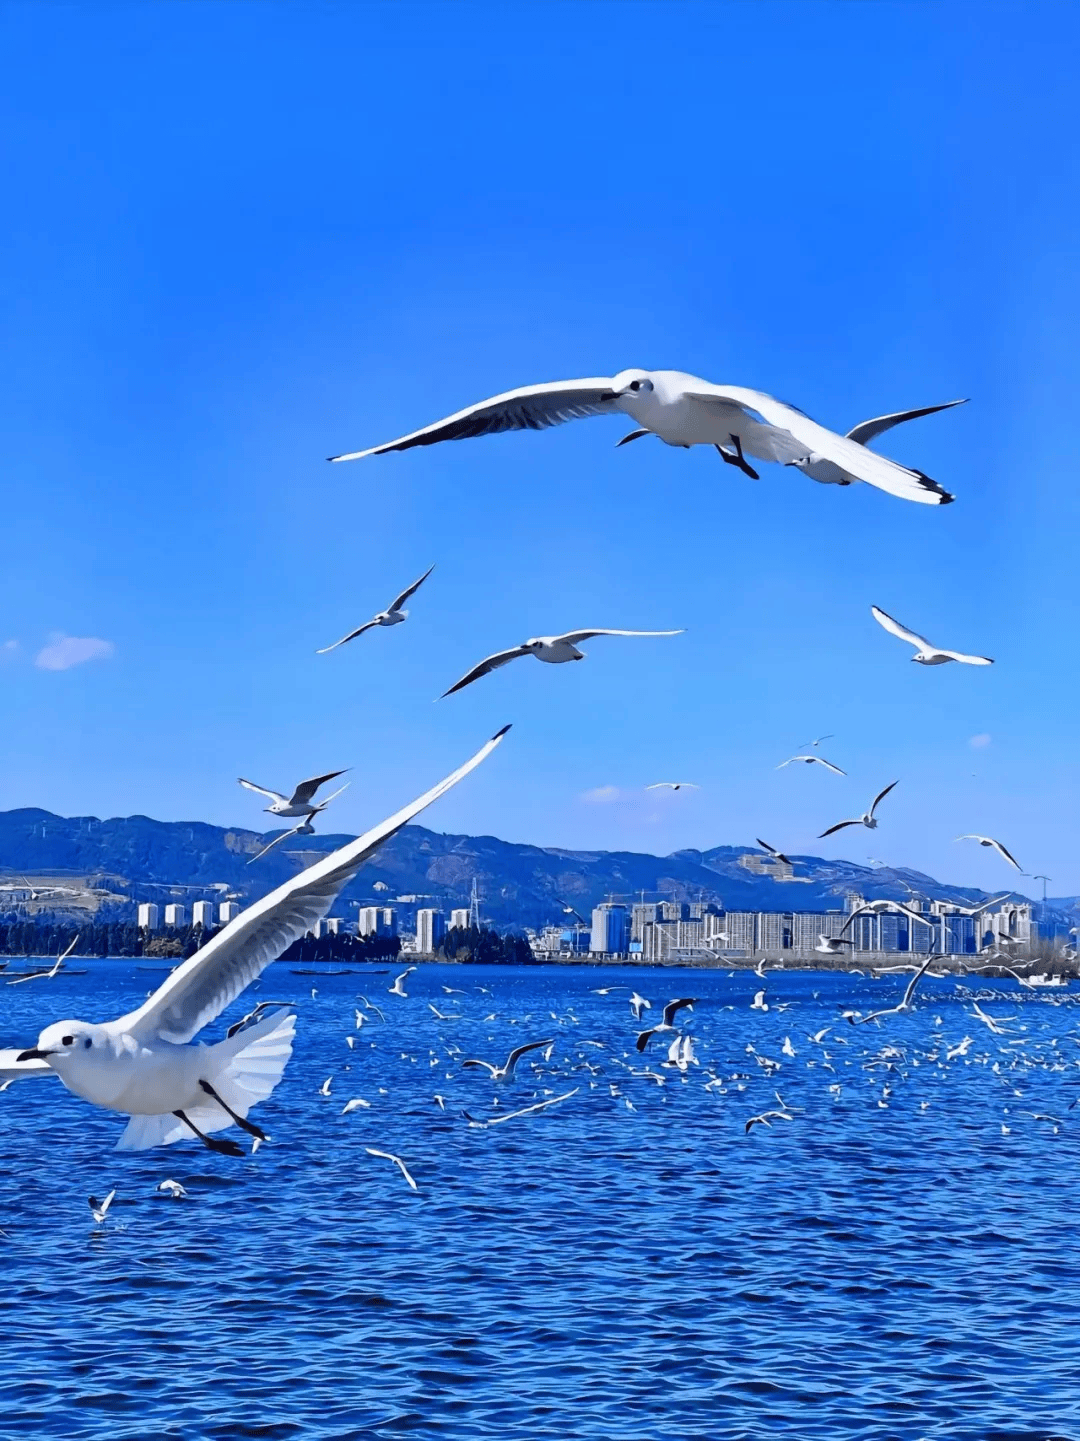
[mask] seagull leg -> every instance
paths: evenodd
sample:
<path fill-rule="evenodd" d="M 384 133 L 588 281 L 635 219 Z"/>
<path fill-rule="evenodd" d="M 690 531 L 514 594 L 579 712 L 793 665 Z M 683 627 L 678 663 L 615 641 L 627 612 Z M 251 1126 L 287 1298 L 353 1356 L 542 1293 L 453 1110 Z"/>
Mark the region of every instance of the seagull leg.
<path fill-rule="evenodd" d="M 263 1141 L 267 1140 L 267 1136 L 260 1127 L 237 1114 L 220 1096 L 208 1081 L 200 1080 L 199 1084 L 201 1089 L 219 1104 L 241 1129 Z"/>
<path fill-rule="evenodd" d="M 211 1150 L 226 1155 L 241 1157 L 245 1154 L 240 1146 L 235 1142 L 227 1140 L 219 1140 L 208 1136 L 198 1129 L 186 1114 L 181 1110 L 177 1110 L 172 1113 L 187 1125 L 193 1132 Z"/>
<path fill-rule="evenodd" d="M 735 447 L 736 455 L 732 455 L 724 448 L 716 443 L 714 447 L 726 463 L 736 466 L 752 479 L 757 480 L 761 478 L 746 461 L 743 454 L 740 436 L 731 433 L 730 439 Z"/>

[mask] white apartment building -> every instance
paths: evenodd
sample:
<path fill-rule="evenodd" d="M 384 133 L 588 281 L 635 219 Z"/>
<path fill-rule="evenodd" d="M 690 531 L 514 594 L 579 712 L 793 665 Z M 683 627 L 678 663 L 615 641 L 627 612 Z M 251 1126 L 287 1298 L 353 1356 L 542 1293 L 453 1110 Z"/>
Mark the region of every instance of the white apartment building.
<path fill-rule="evenodd" d="M 421 954 L 430 954 L 434 952 L 445 936 L 446 925 L 443 913 L 433 908 L 424 908 L 416 912 L 416 951 Z"/>
<path fill-rule="evenodd" d="M 222 901 L 218 907 L 218 916 L 220 924 L 225 925 L 237 916 L 240 912 L 240 908 L 237 902 L 231 901 Z"/>
<path fill-rule="evenodd" d="M 138 928 L 152 931 L 158 930 L 159 925 L 159 907 L 153 903 L 141 903 L 138 908 Z"/>
<path fill-rule="evenodd" d="M 459 928 L 466 929 L 469 925 L 469 908 L 456 908 L 451 911 L 449 923 L 450 928 Z"/>
<path fill-rule="evenodd" d="M 209 901 L 196 901 L 192 909 L 192 926 L 201 926 L 205 929 L 211 929 L 214 925 L 214 903 Z"/>
<path fill-rule="evenodd" d="M 175 928 L 183 928 L 186 924 L 186 907 L 179 903 L 170 903 L 165 906 L 165 926 Z"/>

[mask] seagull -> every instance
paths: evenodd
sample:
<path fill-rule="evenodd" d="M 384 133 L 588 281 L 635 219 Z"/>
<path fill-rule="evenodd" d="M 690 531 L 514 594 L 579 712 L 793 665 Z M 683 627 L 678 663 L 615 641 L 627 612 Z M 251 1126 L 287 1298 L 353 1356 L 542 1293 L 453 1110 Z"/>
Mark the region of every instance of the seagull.
<path fill-rule="evenodd" d="M 0 1076 L 58 1075 L 68 1090 L 88 1101 L 131 1118 L 117 1148 L 138 1151 L 196 1136 L 211 1150 L 235 1156 L 245 1154 L 234 1141 L 215 1139 L 213 1133 L 236 1124 L 259 1140 L 264 1133 L 246 1118 L 252 1106 L 268 1098 L 280 1080 L 292 1050 L 296 1015 L 281 1007 L 231 1038 L 208 1044 L 188 1044 L 295 941 L 303 938 L 329 911 L 342 888 L 353 880 L 361 865 L 405 825 L 482 763 L 499 744 L 509 727 L 504 727 L 461 767 L 392 816 L 258 900 L 220 930 L 200 950 L 177 967 L 140 1007 L 116 1019 L 97 1024 L 65 1019 L 44 1027 L 35 1045 L 23 1051 L 0 1051 Z"/>
<path fill-rule="evenodd" d="M 264 812 L 287 818 L 301 817 L 310 818 L 323 808 L 312 804 L 312 798 L 320 786 L 347 771 L 340 770 L 303 781 L 296 786 L 290 797 L 255 784 L 243 778 L 237 778 L 241 786 L 271 798 L 272 804 L 264 808 Z"/>
<path fill-rule="evenodd" d="M 108 1211 L 116 1193 L 115 1187 L 106 1196 L 101 1202 L 94 1196 L 89 1197 L 88 1201 L 94 1221 L 99 1226 L 104 1224 Z"/>
<path fill-rule="evenodd" d="M 800 743 L 805 746 L 807 745 L 813 748 L 818 747 L 822 741 L 836 737 L 830 732 L 829 734 L 821 736 L 803 743 Z"/>
<path fill-rule="evenodd" d="M 797 762 L 810 763 L 815 763 L 823 766 L 830 771 L 839 775 L 843 776 L 847 773 L 834 764 L 817 755 L 800 754 L 789 758 L 775 768 L 780 769 Z"/>
<path fill-rule="evenodd" d="M 78 934 L 63 953 L 58 956 L 56 961 L 50 970 L 36 972 L 7 981 L 8 985 L 17 985 L 31 980 L 52 978 L 56 976 L 62 967 L 64 962 L 74 951 L 80 937 Z"/>
<path fill-rule="evenodd" d="M 366 1152 L 373 1156 L 391 1161 L 398 1167 L 403 1177 L 411 1189 L 415 1191 L 418 1189 L 417 1184 L 409 1172 L 405 1164 L 401 1158 L 390 1153 L 370 1147 L 365 1147 Z"/>
<path fill-rule="evenodd" d="M 175 1200 L 183 1199 L 188 1195 L 182 1184 L 172 1179 L 167 1179 L 159 1183 L 156 1188 L 157 1192 L 171 1196 Z"/>
<path fill-rule="evenodd" d="M 629 1004 L 634 1020 L 640 1021 L 644 1010 L 653 1008 L 651 1002 L 635 991 L 634 991 L 629 999 Z"/>
<path fill-rule="evenodd" d="M 854 946 L 854 941 L 841 936 L 835 937 L 829 937 L 819 933 L 818 943 L 813 947 L 816 953 L 831 955 L 843 954 L 843 946 Z"/>
<path fill-rule="evenodd" d="M 782 863 L 789 864 L 793 864 L 788 857 L 769 844 L 758 838 L 756 843 L 760 847 L 776 860 Z"/>
<path fill-rule="evenodd" d="M 487 657 L 473 668 L 439 698 L 444 698 L 462 689 L 487 674 L 517 658 L 530 655 L 545 663 L 556 664 L 584 659 L 586 654 L 577 648 L 580 642 L 599 636 L 663 637 L 681 634 L 683 630 L 646 631 L 610 629 L 584 629 L 559 635 L 533 638 L 519 645 Z"/>
<path fill-rule="evenodd" d="M 748 1134 L 755 1124 L 761 1124 L 767 1126 L 771 1125 L 772 1120 L 780 1120 L 791 1121 L 795 1117 L 785 1110 L 770 1110 L 751 1117 L 745 1123 L 745 1134 Z"/>
<path fill-rule="evenodd" d="M 341 1115 L 349 1114 L 357 1109 L 364 1108 L 370 1108 L 371 1103 L 365 1099 L 357 1097 L 349 1100 L 341 1111 Z"/>
<path fill-rule="evenodd" d="M 388 988 L 388 994 L 394 995 L 403 998 L 407 998 L 407 994 L 404 988 L 404 983 L 408 976 L 418 968 L 414 965 L 409 967 L 395 978 L 392 986 Z"/>
<path fill-rule="evenodd" d="M 768 1004 L 765 1000 L 766 990 L 763 988 L 756 992 L 749 1009 L 765 1011 L 769 1010 Z"/>
<path fill-rule="evenodd" d="M 326 809 L 329 804 L 349 786 L 347 784 L 331 794 L 317 806 L 313 807 L 310 814 L 296 826 L 289 830 L 281 833 L 272 840 L 247 862 L 248 865 L 254 864 L 276 846 L 282 842 L 296 835 L 307 835 L 314 834 L 314 827 L 311 821 L 311 816 Z M 314 1000 L 316 992 L 313 987 L 312 997 Z"/>
<path fill-rule="evenodd" d="M 329 646 L 316 651 L 316 654 L 324 654 L 351 641 L 373 627 L 380 626 L 392 626 L 403 622 L 410 613 L 402 608 L 409 599 L 430 575 L 435 568 L 433 564 L 421 577 L 401 593 L 396 598 L 385 611 L 377 613 L 373 618 L 344 636 L 338 641 Z"/>
<path fill-rule="evenodd" d="M 551 1037 L 543 1040 L 531 1042 L 518 1047 L 511 1052 L 503 1066 L 497 1066 L 484 1060 L 468 1059 L 461 1063 L 464 1068 L 483 1068 L 488 1070 L 493 1081 L 508 1081 L 512 1079 L 518 1062 L 522 1056 L 533 1050 L 543 1048 L 552 1044 Z"/>
<path fill-rule="evenodd" d="M 855 909 L 844 923 L 838 937 L 829 937 L 819 934 L 819 942 L 814 948 L 815 952 L 823 954 L 842 954 L 842 946 L 855 944 L 850 940 L 844 939 L 844 933 L 858 916 L 865 914 L 899 913 L 934 930 L 934 923 L 902 903 L 894 901 L 875 901 Z"/>
<path fill-rule="evenodd" d="M 656 1026 L 640 1033 L 636 1040 L 636 1048 L 637 1052 L 643 1052 L 653 1035 L 675 1029 L 674 1018 L 679 1010 L 685 1008 L 692 1008 L 695 1003 L 695 998 L 685 998 L 671 1001 L 664 1006 L 661 1022 Z"/>
<path fill-rule="evenodd" d="M 875 816 L 876 807 L 898 782 L 894 781 L 887 786 L 876 796 L 867 812 L 859 818 L 845 820 L 830 827 L 824 832 L 820 834 L 819 838 L 824 838 L 846 827 L 860 824 L 871 829 L 877 828 L 878 823 Z"/>
<path fill-rule="evenodd" d="M 701 787 L 695 783 L 681 782 L 661 782 L 650 784 L 644 788 L 647 790 L 666 788 L 675 791 L 685 788 L 692 789 L 698 789 Z"/>
<path fill-rule="evenodd" d="M 324 1081 L 318 1092 L 322 1097 L 329 1097 L 331 1093 L 331 1085 L 333 1077 L 332 1074 Z"/>
<path fill-rule="evenodd" d="M 439 1021 L 448 1021 L 461 1019 L 461 1014 L 452 1014 L 442 1013 L 433 1003 L 428 1003 L 428 1007 Z"/>
<path fill-rule="evenodd" d="M 667 1059 L 660 1064 L 665 1067 L 677 1068 L 680 1072 L 685 1073 L 690 1064 L 698 1064 L 694 1051 L 693 1038 L 690 1034 L 676 1035 L 669 1048 Z"/>
<path fill-rule="evenodd" d="M 960 402 L 882 417 L 861 424 L 844 437 L 814 422 L 806 414 L 760 391 L 738 386 L 721 386 L 681 371 L 628 369 L 612 377 L 566 380 L 523 387 L 500 394 L 395 440 L 359 451 L 329 457 L 334 463 L 377 454 L 511 430 L 547 428 L 574 419 L 607 414 L 627 414 L 639 427 L 623 437 L 618 446 L 652 433 L 672 447 L 712 444 L 723 460 L 757 480 L 744 455 L 797 467 L 817 482 L 845 485 L 861 480 L 902 498 L 928 504 L 947 504 L 955 498 L 929 477 L 869 451 L 864 442 L 899 422 Z"/>
<path fill-rule="evenodd" d="M 956 838 L 956 842 L 970 839 L 978 842 L 981 846 L 992 848 L 998 852 L 1006 861 L 1019 871 L 1023 871 L 1020 865 L 1004 846 L 1004 845 L 995 839 L 974 834 L 969 834 Z"/>
<path fill-rule="evenodd" d="M 924 665 L 939 665 L 951 662 L 983 666 L 995 663 L 990 659 L 985 657 L 967 654 L 939 648 L 916 633 L 909 630 L 876 606 L 871 605 L 871 614 L 886 631 L 916 647 L 916 652 L 910 659 L 914 662 Z"/>
<path fill-rule="evenodd" d="M 977 1002 L 973 1002 L 972 1009 L 976 1018 L 986 1025 L 993 1035 L 1010 1035 L 1008 1028 L 983 1011 Z"/>
<path fill-rule="evenodd" d="M 908 1010 L 916 987 L 933 961 L 940 957 L 932 951 L 921 966 L 912 977 L 907 987 L 903 998 L 897 1006 L 890 1008 L 870 1013 L 865 1016 L 857 1016 L 853 1013 L 846 1013 L 851 1024 L 863 1024 L 881 1017 L 903 1012 Z"/>
<path fill-rule="evenodd" d="M 470 1127 L 484 1128 L 526 1115 L 535 1113 L 560 1103 L 576 1094 L 581 1087 L 576 1087 L 569 1092 L 533 1104 L 524 1108 L 494 1116 L 486 1120 L 479 1120 L 473 1117 L 466 1111 L 462 1111 L 462 1115 L 468 1120 Z"/>

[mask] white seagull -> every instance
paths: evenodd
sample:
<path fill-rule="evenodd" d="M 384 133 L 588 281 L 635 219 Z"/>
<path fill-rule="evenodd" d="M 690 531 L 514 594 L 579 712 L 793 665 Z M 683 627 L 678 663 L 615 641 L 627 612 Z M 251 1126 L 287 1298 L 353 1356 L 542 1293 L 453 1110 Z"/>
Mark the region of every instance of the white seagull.
<path fill-rule="evenodd" d="M 916 654 L 909 658 L 918 664 L 934 666 L 952 662 L 981 666 L 994 664 L 990 658 L 962 653 L 937 647 L 924 638 L 909 630 L 873 604 L 870 611 L 876 620 L 887 632 L 916 647 Z"/>
<path fill-rule="evenodd" d="M 88 1201 L 94 1221 L 99 1226 L 103 1225 L 116 1192 L 115 1187 L 100 1201 L 94 1196 L 89 1197 Z"/>
<path fill-rule="evenodd" d="M 877 828 L 878 823 L 875 815 L 876 807 L 898 782 L 894 781 L 884 788 L 874 799 L 868 811 L 858 818 L 845 820 L 830 827 L 824 832 L 820 834 L 819 838 L 824 838 L 846 827 L 860 824 L 871 829 Z"/>
<path fill-rule="evenodd" d="M 519 645 L 487 657 L 473 668 L 439 698 L 444 698 L 462 689 L 487 674 L 517 658 L 531 655 L 544 663 L 556 664 L 584 659 L 586 654 L 578 649 L 578 643 L 598 636 L 663 637 L 681 634 L 683 630 L 646 631 L 613 629 L 584 629 L 553 636 L 532 638 Z"/>
<path fill-rule="evenodd" d="M 243 778 L 238 778 L 238 783 L 245 788 L 271 798 L 272 803 L 264 808 L 265 812 L 285 818 L 312 817 L 323 807 L 312 804 L 312 798 L 320 786 L 347 771 L 340 770 L 303 781 L 296 786 L 292 794 L 288 796 L 260 786 Z"/>
<path fill-rule="evenodd" d="M 695 1003 L 695 998 L 684 998 L 671 1001 L 664 1006 L 661 1022 L 656 1026 L 640 1033 L 636 1040 L 636 1049 L 639 1053 L 644 1051 L 653 1035 L 675 1029 L 674 1019 L 679 1010 L 685 1008 L 692 1008 Z"/>
<path fill-rule="evenodd" d="M 507 1081 L 512 1079 L 518 1062 L 522 1056 L 533 1050 L 543 1048 L 552 1044 L 551 1037 L 543 1040 L 531 1042 L 518 1047 L 511 1052 L 503 1066 L 497 1066 L 487 1061 L 476 1059 L 467 1059 L 461 1063 L 464 1068 L 483 1068 L 488 1070 L 493 1081 Z"/>
<path fill-rule="evenodd" d="M 417 1184 L 411 1175 L 402 1159 L 396 1155 L 370 1147 L 365 1147 L 366 1152 L 373 1156 L 391 1161 L 398 1167 L 403 1177 L 412 1190 L 418 1190 Z"/>
<path fill-rule="evenodd" d="M 881 1017 L 904 1012 L 909 1009 L 915 989 L 933 961 L 939 958 L 937 953 L 931 952 L 922 965 L 912 977 L 905 991 L 903 998 L 897 1006 L 873 1012 L 861 1017 L 851 1012 L 844 1013 L 852 1024 L 862 1024 Z"/>
<path fill-rule="evenodd" d="M 407 993 L 404 989 L 404 983 L 409 975 L 418 968 L 414 965 L 410 966 L 396 977 L 391 987 L 388 988 L 388 994 L 394 995 L 403 998 L 407 998 Z"/>
<path fill-rule="evenodd" d="M 1007 862 L 1019 871 L 1023 871 L 1020 865 L 1004 846 L 1004 845 L 995 839 L 974 834 L 970 834 L 956 838 L 956 841 L 975 840 L 982 846 L 992 848 L 998 852 Z"/>
<path fill-rule="evenodd" d="M 56 962 L 49 970 L 35 972 L 7 981 L 7 985 L 15 985 L 36 979 L 46 979 L 55 977 L 62 967 L 64 962 L 74 951 L 80 937 L 76 934 L 76 937 L 62 954 L 58 955 Z"/>
<path fill-rule="evenodd" d="M 94 1104 L 130 1117 L 118 1149 L 139 1150 L 197 1136 L 211 1149 L 235 1156 L 244 1154 L 236 1142 L 214 1139 L 211 1134 L 237 1124 L 258 1139 L 264 1134 L 246 1118 L 252 1106 L 269 1097 L 280 1079 L 292 1050 L 295 1015 L 280 1008 L 230 1038 L 211 1044 L 190 1044 L 205 1025 L 211 1022 L 295 941 L 306 935 L 329 911 L 342 888 L 354 878 L 361 865 L 405 825 L 478 766 L 497 747 L 509 726 L 503 728 L 464 765 L 391 817 L 291 879 L 243 911 L 188 960 L 179 965 L 139 1008 L 116 1019 L 98 1024 L 68 1019 L 45 1026 L 33 1047 L 20 1051 L 0 1051 L 0 1076 L 58 1075 L 68 1090 Z"/>
<path fill-rule="evenodd" d="M 665 788 L 673 791 L 677 791 L 684 788 L 693 789 L 697 789 L 701 787 L 695 783 L 681 782 L 661 782 L 651 784 L 645 787 L 646 790 L 661 789 Z"/>
<path fill-rule="evenodd" d="M 842 769 L 818 755 L 799 754 L 789 758 L 776 767 L 778 769 L 783 768 L 793 763 L 799 762 L 808 763 L 815 763 L 823 766 L 830 771 L 842 776 L 847 774 Z"/>
<path fill-rule="evenodd" d="M 408 616 L 409 612 L 403 608 L 406 602 L 430 575 L 435 568 L 433 564 L 420 578 L 398 595 L 386 610 L 376 614 L 373 618 L 344 636 L 338 641 L 327 647 L 317 650 L 315 654 L 324 654 L 351 641 L 373 627 L 380 626 L 392 626 L 403 622 Z"/>
<path fill-rule="evenodd" d="M 623 437 L 619 445 L 652 433 L 672 447 L 712 444 L 724 460 L 757 479 L 744 454 L 797 467 L 816 481 L 845 485 L 861 480 L 899 497 L 928 504 L 949 503 L 954 497 L 927 476 L 869 451 L 864 443 L 896 423 L 961 402 L 875 418 L 844 437 L 816 423 L 799 410 L 760 391 L 738 386 L 717 385 L 682 371 L 626 369 L 615 376 L 560 381 L 518 388 L 475 404 L 440 421 L 382 445 L 329 458 L 333 461 L 360 459 L 374 454 L 512 430 L 547 428 L 573 419 L 608 414 L 629 416 L 640 427 Z"/>
<path fill-rule="evenodd" d="M 320 803 L 312 808 L 311 812 L 296 826 L 279 834 L 247 861 L 248 865 L 254 864 L 280 843 L 297 835 L 310 835 L 315 833 L 312 816 L 325 810 L 333 800 L 347 788 L 350 782 L 329 795 Z M 313 988 L 312 995 L 313 1000 L 316 993 Z"/>
<path fill-rule="evenodd" d="M 182 1184 L 173 1179 L 166 1179 L 158 1184 L 156 1188 L 157 1192 L 168 1195 L 175 1200 L 184 1199 L 187 1195 L 186 1190 Z"/>

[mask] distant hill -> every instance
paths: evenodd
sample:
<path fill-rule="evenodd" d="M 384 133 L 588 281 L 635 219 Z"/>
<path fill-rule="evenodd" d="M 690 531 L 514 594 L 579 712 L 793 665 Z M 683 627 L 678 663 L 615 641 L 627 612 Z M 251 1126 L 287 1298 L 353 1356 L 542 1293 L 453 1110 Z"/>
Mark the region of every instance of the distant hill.
<path fill-rule="evenodd" d="M 484 917 L 500 926 L 540 926 L 559 919 L 562 900 L 584 913 L 609 896 L 629 902 L 639 897 L 722 902 L 728 909 L 819 910 L 843 908 L 847 892 L 855 891 L 869 899 L 905 896 L 904 882 L 929 897 L 975 903 L 988 893 L 945 885 L 917 871 L 862 866 L 808 856 L 793 857 L 799 881 L 784 882 L 746 870 L 738 860 L 755 848 L 719 846 L 706 851 L 682 850 L 665 857 L 622 851 L 573 851 L 506 842 L 491 836 L 446 835 L 411 825 L 395 836 L 361 872 L 336 909 L 344 916 L 349 901 L 388 902 L 399 894 L 431 897 L 430 905 L 466 904 L 473 877 L 477 879 Z M 255 899 L 319 857 L 353 838 L 342 834 L 293 838 L 252 866 L 246 864 L 267 839 L 257 832 L 192 822 L 161 822 L 141 815 L 124 818 L 61 817 L 37 808 L 0 812 L 0 870 L 6 878 L 72 876 L 134 900 L 162 899 L 179 887 L 210 897 L 215 883 L 246 900 Z"/>

